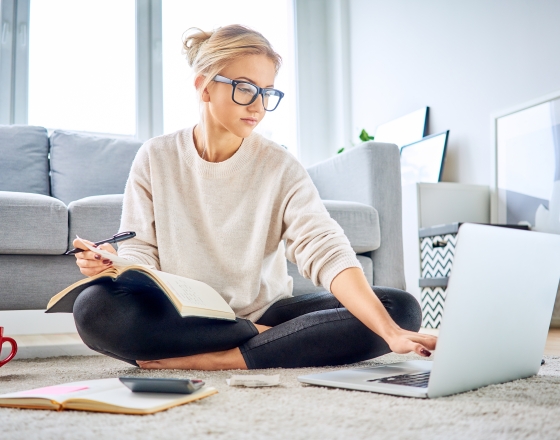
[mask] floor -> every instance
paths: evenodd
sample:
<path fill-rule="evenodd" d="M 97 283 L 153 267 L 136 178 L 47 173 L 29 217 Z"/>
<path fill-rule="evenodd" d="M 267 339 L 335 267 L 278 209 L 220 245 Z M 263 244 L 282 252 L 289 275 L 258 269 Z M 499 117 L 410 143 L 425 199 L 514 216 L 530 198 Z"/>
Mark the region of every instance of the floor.
<path fill-rule="evenodd" d="M 64 355 L 92 355 L 97 353 L 91 350 L 84 345 L 77 333 L 67 333 L 63 334 L 37 335 L 16 335 L 14 338 L 18 344 L 18 354 L 16 358 L 22 359 L 26 358 L 59 356 Z M 553 356 L 560 356 L 560 328 L 549 329 L 548 337 L 545 348 L 544 355 Z M 4 345 L 2 352 L 2 359 L 6 356 L 10 349 L 9 343 Z M 438 329 L 420 329 L 421 332 L 437 335 Z"/>
<path fill-rule="evenodd" d="M 69 356 L 15 360 L 0 368 L 0 392 L 18 391 L 83 380 L 127 376 L 180 378 L 195 377 L 204 380 L 207 385 L 217 389 L 219 393 L 205 399 L 147 416 L 132 416 L 74 411 L 47 411 L 0 408 L 1 440 L 22 439 L 60 440 L 65 439 L 95 440 L 110 438 L 121 440 L 146 439 L 230 440 L 251 438 L 272 440 L 357 439 L 409 440 L 486 439 L 529 440 L 559 439 L 560 428 L 560 357 L 545 356 L 546 362 L 535 376 L 438 399 L 416 399 L 356 391 L 305 385 L 298 381 L 298 376 L 335 370 L 341 367 L 253 370 L 249 372 L 237 370 L 216 371 L 142 370 L 107 356 Z M 228 386 L 225 380 L 236 374 L 254 374 L 279 375 L 280 383 L 277 387 L 251 388 Z M 388 354 L 375 360 L 359 363 L 355 367 L 364 367 L 409 360 L 420 360 L 420 356 Z M 477 353 L 468 353 L 474 359 Z"/>

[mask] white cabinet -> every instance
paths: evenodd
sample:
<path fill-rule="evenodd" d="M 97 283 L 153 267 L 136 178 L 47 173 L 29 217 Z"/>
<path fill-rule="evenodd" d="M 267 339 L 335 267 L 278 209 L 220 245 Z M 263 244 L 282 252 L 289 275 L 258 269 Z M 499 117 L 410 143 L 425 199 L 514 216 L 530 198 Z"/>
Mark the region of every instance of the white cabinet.
<path fill-rule="evenodd" d="M 418 283 L 420 276 L 420 258 L 418 230 L 427 227 L 458 222 L 490 223 L 490 191 L 488 186 L 442 182 L 438 183 L 418 183 L 402 187 L 402 216 L 405 278 L 407 291 L 411 293 L 420 301 L 420 290 Z"/>

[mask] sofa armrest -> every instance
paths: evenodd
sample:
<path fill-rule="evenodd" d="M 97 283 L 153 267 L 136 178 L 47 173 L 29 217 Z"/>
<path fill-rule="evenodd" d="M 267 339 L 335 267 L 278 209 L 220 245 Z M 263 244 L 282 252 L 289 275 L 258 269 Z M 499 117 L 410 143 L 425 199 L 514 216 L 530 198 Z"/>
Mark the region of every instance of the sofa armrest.
<path fill-rule="evenodd" d="M 368 142 L 307 168 L 308 173 L 316 186 L 322 199 L 354 201 L 372 206 L 378 211 L 381 237 L 381 247 L 370 253 L 373 263 L 373 280 L 375 285 L 405 289 L 402 232 L 402 207 L 400 157 L 398 146 L 392 144 Z"/>

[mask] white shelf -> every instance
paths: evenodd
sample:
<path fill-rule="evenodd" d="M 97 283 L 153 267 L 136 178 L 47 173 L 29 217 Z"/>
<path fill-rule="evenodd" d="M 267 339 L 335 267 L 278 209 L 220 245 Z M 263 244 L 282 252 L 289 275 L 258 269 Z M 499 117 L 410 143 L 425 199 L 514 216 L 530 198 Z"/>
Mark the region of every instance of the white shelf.
<path fill-rule="evenodd" d="M 490 191 L 488 186 L 441 182 L 439 183 L 419 183 L 402 186 L 402 217 L 405 278 L 407 291 L 412 294 L 420 301 L 420 290 L 418 283 L 420 276 L 420 258 L 418 229 L 439 225 L 460 222 L 490 223 Z"/>

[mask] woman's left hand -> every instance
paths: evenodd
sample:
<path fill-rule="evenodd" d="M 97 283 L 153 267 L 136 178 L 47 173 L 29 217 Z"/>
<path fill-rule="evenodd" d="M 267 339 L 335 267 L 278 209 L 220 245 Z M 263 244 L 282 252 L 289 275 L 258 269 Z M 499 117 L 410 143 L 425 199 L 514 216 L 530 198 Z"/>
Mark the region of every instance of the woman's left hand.
<path fill-rule="evenodd" d="M 431 335 L 413 332 L 401 329 L 399 329 L 395 334 L 390 337 L 387 337 L 386 340 L 391 350 L 396 353 L 403 354 L 411 352 L 414 352 L 421 356 L 428 357 L 431 355 L 431 350 L 436 349 L 437 337 Z"/>

